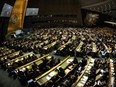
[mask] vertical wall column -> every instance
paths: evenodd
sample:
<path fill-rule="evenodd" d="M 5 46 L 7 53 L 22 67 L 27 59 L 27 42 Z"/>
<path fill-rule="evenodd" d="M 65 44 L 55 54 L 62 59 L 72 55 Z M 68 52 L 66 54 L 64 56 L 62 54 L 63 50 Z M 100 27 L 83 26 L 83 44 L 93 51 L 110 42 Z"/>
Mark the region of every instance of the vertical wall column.
<path fill-rule="evenodd" d="M 14 5 L 13 8 L 10 18 L 8 26 L 8 30 L 7 34 L 8 34 L 18 29 L 23 29 L 23 26 L 25 14 L 27 6 L 28 0 L 16 0 Z"/>

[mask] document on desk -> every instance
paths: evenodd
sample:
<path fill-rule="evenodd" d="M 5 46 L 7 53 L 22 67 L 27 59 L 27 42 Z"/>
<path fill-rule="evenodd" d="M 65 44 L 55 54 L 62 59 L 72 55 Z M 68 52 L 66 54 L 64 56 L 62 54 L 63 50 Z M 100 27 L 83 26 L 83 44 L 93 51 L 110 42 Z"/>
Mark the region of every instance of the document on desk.
<path fill-rule="evenodd" d="M 49 73 L 49 76 L 52 77 L 56 75 L 56 72 L 55 71 L 51 71 L 53 72 Z"/>

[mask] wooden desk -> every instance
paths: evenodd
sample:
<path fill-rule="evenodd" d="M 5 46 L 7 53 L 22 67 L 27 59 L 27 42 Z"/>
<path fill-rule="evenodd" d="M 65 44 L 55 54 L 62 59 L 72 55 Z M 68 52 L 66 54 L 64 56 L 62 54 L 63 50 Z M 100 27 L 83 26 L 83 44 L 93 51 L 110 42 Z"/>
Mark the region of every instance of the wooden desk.
<path fill-rule="evenodd" d="M 82 37 L 81 38 L 82 41 L 86 39 L 85 38 L 82 34 L 82 32 L 78 34 Z"/>
<path fill-rule="evenodd" d="M 111 50 L 106 46 L 107 45 L 103 43 L 104 46 L 107 52 L 107 53 L 111 53 Z"/>
<path fill-rule="evenodd" d="M 2 52 L 2 56 L 8 55 L 8 54 L 12 53 L 13 49 L 7 49 L 9 50 L 4 50 L 6 51 Z"/>
<path fill-rule="evenodd" d="M 92 52 L 95 53 L 97 52 L 97 48 L 95 43 L 93 41 L 92 44 Z"/>
<path fill-rule="evenodd" d="M 1 51 L 2 53 L 6 51 L 7 50 L 9 50 L 9 48 L 5 48 L 1 50 L 0 49 L 0 53 Z"/>
<path fill-rule="evenodd" d="M 116 77 L 113 76 L 114 70 L 113 60 L 109 58 L 108 60 L 110 65 L 109 74 L 109 82 L 108 87 L 114 86 L 114 78 Z"/>
<path fill-rule="evenodd" d="M 58 49 L 59 51 L 63 50 L 66 46 L 67 45 L 71 43 L 71 41 L 69 41 L 59 47 Z"/>
<path fill-rule="evenodd" d="M 84 86 L 87 81 L 89 77 L 87 75 L 91 69 L 94 64 L 94 60 L 96 60 L 91 58 L 89 65 L 85 68 L 87 68 L 85 72 L 76 86 L 77 87 L 84 87 Z"/>
<path fill-rule="evenodd" d="M 14 61 L 19 60 L 19 62 L 22 58 L 27 57 L 29 57 L 27 56 L 35 53 L 32 52 L 31 52 L 24 54 L 24 55 L 11 60 L 8 62 L 5 63 L 8 64 L 12 64 Z"/>
<path fill-rule="evenodd" d="M 46 83 L 48 81 L 53 77 L 57 75 L 58 73 L 58 71 L 56 70 L 58 67 L 62 67 L 64 70 L 70 63 L 66 61 L 70 58 L 70 59 L 74 59 L 69 57 L 71 56 L 69 56 L 67 57 L 61 62 L 51 69 L 39 77 L 34 79 L 36 80 L 36 82 L 40 85 L 42 85 Z"/>
<path fill-rule="evenodd" d="M 72 36 L 72 40 L 76 40 L 77 37 L 74 35 Z"/>
<path fill-rule="evenodd" d="M 58 43 L 58 39 L 57 41 L 55 41 L 43 47 L 44 50 L 46 50 L 52 47 Z"/>
<path fill-rule="evenodd" d="M 24 68 L 26 68 L 31 69 L 32 67 L 30 66 L 32 66 L 34 62 L 38 65 L 39 65 L 43 62 L 42 59 L 46 57 L 48 58 L 46 59 L 50 59 L 52 57 L 48 57 L 51 55 L 47 54 L 35 60 L 24 65 L 20 67 L 16 68 L 16 70 L 20 69 L 20 70 Z"/>
<path fill-rule="evenodd" d="M 8 58 L 12 59 L 13 56 L 14 58 L 14 56 L 19 54 L 20 51 L 18 51 L 7 55 L 0 58 L 0 60 L 2 60 L 8 56 L 10 57 Z"/>
<path fill-rule="evenodd" d="M 46 40 L 45 41 L 40 43 L 36 44 L 36 47 L 41 47 L 44 43 L 48 43 L 50 41 Z"/>
<path fill-rule="evenodd" d="M 78 78 L 74 84 L 73 83 L 72 87 L 77 87 L 78 82 L 79 82 L 86 71 L 88 66 L 89 66 L 91 59 L 91 57 L 90 57 L 86 66 L 85 67 L 85 68 L 82 72 L 82 73 Z"/>
<path fill-rule="evenodd" d="M 84 43 L 83 42 L 79 42 L 81 43 L 77 46 L 76 50 L 77 52 L 81 52 L 81 48 Z"/>
<path fill-rule="evenodd" d="M 92 41 L 94 41 L 94 39 L 90 36 L 92 35 L 87 34 Z"/>
<path fill-rule="evenodd" d="M 5 49 L 7 48 L 5 47 L 0 47 L 0 51 L 4 50 Z"/>

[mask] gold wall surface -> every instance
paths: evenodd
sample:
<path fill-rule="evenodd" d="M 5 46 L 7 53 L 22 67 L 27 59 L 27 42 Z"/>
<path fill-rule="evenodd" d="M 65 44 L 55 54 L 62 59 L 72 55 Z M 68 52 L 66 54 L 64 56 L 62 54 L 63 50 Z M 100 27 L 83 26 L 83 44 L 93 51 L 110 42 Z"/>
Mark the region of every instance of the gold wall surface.
<path fill-rule="evenodd" d="M 8 26 L 8 32 L 6 33 L 10 33 L 18 29 L 23 29 L 23 25 L 24 21 L 25 13 L 27 6 L 28 0 L 16 0 L 14 5 L 13 8 L 10 18 Z"/>

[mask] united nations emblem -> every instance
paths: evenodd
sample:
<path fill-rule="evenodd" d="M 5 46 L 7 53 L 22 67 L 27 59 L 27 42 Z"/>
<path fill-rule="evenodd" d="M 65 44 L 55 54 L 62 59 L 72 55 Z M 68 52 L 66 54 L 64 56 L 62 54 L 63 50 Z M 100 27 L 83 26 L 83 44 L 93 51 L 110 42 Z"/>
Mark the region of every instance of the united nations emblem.
<path fill-rule="evenodd" d="M 10 21 L 11 23 L 16 24 L 18 22 L 18 18 L 17 15 L 12 15 Z"/>

